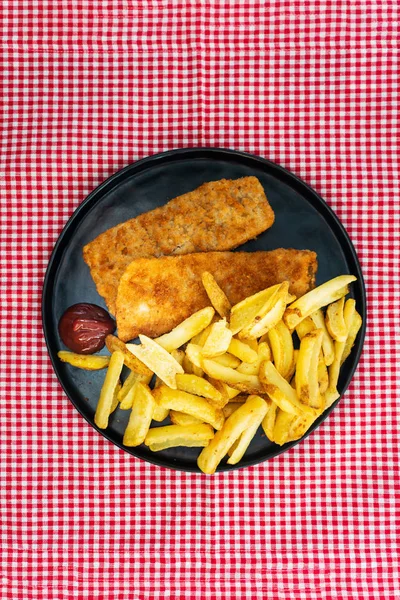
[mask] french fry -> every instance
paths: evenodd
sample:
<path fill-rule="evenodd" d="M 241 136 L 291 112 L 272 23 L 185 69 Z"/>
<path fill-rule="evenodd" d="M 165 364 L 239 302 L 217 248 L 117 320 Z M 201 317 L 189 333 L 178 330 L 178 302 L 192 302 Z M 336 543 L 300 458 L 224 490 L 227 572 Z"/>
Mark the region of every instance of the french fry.
<path fill-rule="evenodd" d="M 118 399 L 120 403 L 124 399 L 128 392 L 135 383 L 136 383 L 138 374 L 132 371 L 131 371 L 128 376 L 125 380 L 121 388 L 118 393 Z"/>
<path fill-rule="evenodd" d="M 321 319 L 323 325 L 320 329 L 323 331 L 322 346 L 326 337 L 330 339 L 327 346 L 327 353 L 325 356 L 321 350 L 318 363 L 318 379 L 321 394 L 324 394 L 327 388 L 328 382 L 328 373 L 326 367 L 324 368 L 326 364 L 326 360 L 330 361 L 329 350 L 330 347 L 329 342 L 333 345 L 333 342 L 329 334 L 326 329 L 324 318 L 321 309 L 309 317 L 307 317 L 302 321 L 300 322 L 296 328 L 296 332 L 300 340 L 311 332 L 317 329 L 315 322 L 320 323 Z M 296 387 L 295 382 L 293 387 Z M 298 354 L 298 351 L 294 351 Z"/>
<path fill-rule="evenodd" d="M 318 376 L 319 390 L 322 395 L 325 394 L 325 393 L 328 388 L 329 383 L 329 379 L 327 367 L 324 360 L 323 355 L 320 354 L 318 364 Z"/>
<path fill-rule="evenodd" d="M 229 319 L 231 305 L 228 299 L 223 291 L 217 283 L 215 279 L 211 273 L 205 271 L 202 275 L 202 281 L 203 285 L 212 305 L 219 315 L 223 318 Z"/>
<path fill-rule="evenodd" d="M 214 314 L 214 316 L 210 324 L 201 332 L 195 336 L 190 340 L 190 343 L 203 347 L 211 330 L 213 323 L 217 320 Z"/>
<path fill-rule="evenodd" d="M 165 409 L 156 404 L 156 405 L 153 412 L 152 419 L 157 422 L 163 422 L 169 415 L 170 411 L 167 409 Z"/>
<path fill-rule="evenodd" d="M 362 325 L 362 319 L 359 313 L 355 310 L 353 318 L 349 327 L 348 335 L 345 344 L 340 364 L 342 365 L 348 357 L 355 342 L 358 332 Z"/>
<path fill-rule="evenodd" d="M 119 392 L 122 386 L 120 381 L 118 381 L 116 386 L 114 392 L 113 398 L 110 410 L 110 415 L 115 411 L 118 406 L 119 402 L 118 397 Z"/>
<path fill-rule="evenodd" d="M 203 357 L 202 352 L 202 347 L 198 345 L 190 343 L 189 343 L 186 348 L 186 355 L 188 359 L 189 359 L 193 366 L 195 366 L 200 369 L 202 369 L 202 361 Z"/>
<path fill-rule="evenodd" d="M 105 368 L 109 365 L 110 360 L 110 356 L 88 355 L 83 355 L 67 351 L 59 351 L 57 355 L 59 359 L 63 362 L 67 363 L 75 367 L 87 370 L 99 370 Z"/>
<path fill-rule="evenodd" d="M 283 445 L 289 441 L 289 432 L 290 426 L 293 420 L 294 416 L 281 410 L 279 410 L 276 416 L 273 432 L 273 437 L 274 443 L 279 445 Z"/>
<path fill-rule="evenodd" d="M 214 379 L 210 377 L 208 379 L 209 381 L 217 391 L 219 391 L 222 397 L 220 401 L 217 401 L 210 398 L 210 402 L 215 406 L 221 408 L 223 407 L 234 398 L 240 395 L 240 391 L 230 387 L 225 383 L 219 380 Z"/>
<path fill-rule="evenodd" d="M 284 360 L 285 362 L 283 343 L 278 331 L 274 327 L 268 331 L 268 340 L 270 348 L 271 348 L 272 356 L 276 370 L 282 375 L 285 373 Z"/>
<path fill-rule="evenodd" d="M 160 384 L 152 390 L 152 394 L 155 401 L 155 404 L 153 412 L 152 419 L 157 422 L 163 422 L 167 418 L 170 413 L 169 409 L 161 406 L 160 407 L 159 400 L 162 395 L 162 391 L 160 388 L 164 385 L 161 381 Z"/>
<path fill-rule="evenodd" d="M 282 318 L 286 308 L 286 301 L 289 283 L 285 280 L 271 296 L 249 325 L 242 329 L 238 335 L 240 339 L 255 339 L 260 337 L 266 333 L 278 323 Z"/>
<path fill-rule="evenodd" d="M 294 441 L 301 438 L 308 430 L 320 414 L 314 415 L 302 414 L 304 415 L 295 416 L 290 423 L 288 437 L 287 441 Z"/>
<path fill-rule="evenodd" d="M 202 423 L 202 421 L 192 416 L 182 412 L 172 410 L 168 412 L 172 423 L 176 425 L 185 425 L 198 424 Z"/>
<path fill-rule="evenodd" d="M 230 343 L 228 348 L 228 352 L 242 361 L 246 363 L 252 363 L 256 362 L 258 358 L 258 354 L 257 350 L 253 350 L 249 345 L 237 339 L 233 338 Z"/>
<path fill-rule="evenodd" d="M 161 379 L 157 376 L 156 375 L 154 385 L 154 389 L 156 389 L 160 387 L 160 386 L 164 384 L 163 383 Z"/>
<path fill-rule="evenodd" d="M 185 373 L 193 374 L 199 377 L 203 377 L 204 373 L 201 367 L 197 366 L 201 364 L 202 357 L 201 352 L 201 346 L 189 343 L 186 348 L 185 358 L 183 360 L 182 366 L 183 366 Z"/>
<path fill-rule="evenodd" d="M 207 446 L 209 442 L 214 436 L 214 432 L 211 426 L 206 424 L 191 424 L 189 425 L 169 425 L 150 429 L 147 434 L 144 443 L 153 451 L 158 451 L 173 447 L 181 446 L 190 447 L 202 447 Z"/>
<path fill-rule="evenodd" d="M 292 375 L 292 379 L 290 380 L 290 384 L 296 392 L 296 372 L 295 370 L 293 377 Z M 298 350 L 297 351 L 298 353 Z"/>
<path fill-rule="evenodd" d="M 210 403 L 217 407 L 222 408 L 227 404 L 230 400 L 227 390 L 228 386 L 224 383 L 218 380 L 209 377 L 207 379 L 210 383 L 221 395 L 221 400 L 219 401 L 211 400 L 210 398 Z M 241 392 L 237 391 L 237 395 Z"/>
<path fill-rule="evenodd" d="M 337 386 L 342 358 L 346 344 L 346 340 L 341 342 L 337 341 L 334 342 L 335 352 L 335 358 L 333 362 L 329 367 L 329 402 L 332 403 L 337 393 Z M 352 299 L 348 299 L 345 304 L 344 311 L 344 321 L 348 332 L 350 330 L 355 313 L 355 301 Z"/>
<path fill-rule="evenodd" d="M 184 368 L 184 372 L 188 374 L 193 374 L 193 366 L 189 358 L 185 352 L 185 356 L 183 360 L 182 367 Z"/>
<path fill-rule="evenodd" d="M 184 373 L 183 367 L 162 347 L 158 343 L 144 335 L 140 334 L 139 337 L 142 345 L 128 344 L 126 345 L 129 351 L 137 357 L 167 385 L 176 390 L 176 384 L 175 377 L 177 373 Z"/>
<path fill-rule="evenodd" d="M 242 404 L 242 403 L 246 402 L 250 394 L 240 393 L 239 391 L 238 395 L 233 396 L 233 397 L 232 401 L 230 398 L 229 402 L 233 402 Z M 261 396 L 264 400 L 269 401 L 266 395 L 263 395 Z M 235 392 L 237 392 L 236 389 Z"/>
<path fill-rule="evenodd" d="M 124 362 L 124 355 L 121 351 L 116 351 L 111 355 L 108 368 L 101 391 L 94 418 L 94 421 L 98 428 L 103 429 L 107 428 L 110 413 L 113 402 L 115 391 L 118 385 L 120 376 Z"/>
<path fill-rule="evenodd" d="M 207 447 L 202 450 L 198 458 L 197 463 L 200 469 L 207 474 L 211 474 L 215 472 L 219 463 L 242 433 L 255 422 L 259 420 L 261 414 L 265 415 L 266 404 L 264 400 L 256 395 L 250 398 L 225 421 L 224 425 L 214 436 Z"/>
<path fill-rule="evenodd" d="M 258 376 L 255 376 L 254 383 L 248 380 L 240 382 L 230 383 L 231 387 L 247 395 L 261 395 L 265 393 L 263 389 L 259 380 Z M 254 376 L 247 376 L 249 378 Z"/>
<path fill-rule="evenodd" d="M 323 411 L 325 407 L 325 397 L 321 390 L 321 389 L 327 388 L 325 380 L 326 375 L 322 374 L 320 371 L 320 365 L 323 365 L 322 342 L 323 335 L 319 334 L 321 338 L 321 344 L 318 339 L 315 345 L 310 366 L 309 377 L 309 387 L 311 404 L 317 411 Z M 315 335 L 317 335 L 317 332 L 321 332 L 321 330 L 316 330 Z M 315 403 L 311 399 L 315 397 Z"/>
<path fill-rule="evenodd" d="M 308 334 L 312 331 L 313 331 L 317 328 L 311 317 L 307 317 L 299 323 L 296 327 L 295 329 L 297 334 L 300 341 Z"/>
<path fill-rule="evenodd" d="M 183 365 L 183 361 L 185 356 L 185 352 L 182 350 L 175 349 L 171 351 L 171 355 L 181 366 Z"/>
<path fill-rule="evenodd" d="M 279 410 L 277 405 L 272 401 L 268 408 L 268 410 L 262 422 L 262 427 L 265 434 L 270 441 L 274 442 L 273 435 L 277 412 Z"/>
<path fill-rule="evenodd" d="M 177 388 L 179 390 L 210 399 L 218 403 L 222 401 L 222 394 L 210 382 L 203 378 L 188 374 L 177 374 L 176 377 Z"/>
<path fill-rule="evenodd" d="M 253 375 L 258 376 L 259 366 L 264 359 L 261 359 L 255 363 L 241 363 L 239 367 L 237 367 L 237 371 L 240 373 L 247 375 Z"/>
<path fill-rule="evenodd" d="M 340 342 L 345 342 L 347 337 L 348 332 L 344 320 L 344 313 L 343 315 L 345 298 L 343 296 L 341 299 L 329 305 L 326 310 L 325 320 L 326 322 L 326 327 L 333 340 Z"/>
<path fill-rule="evenodd" d="M 275 366 L 279 373 L 286 379 L 292 368 L 294 349 L 292 336 L 289 330 L 283 321 L 279 321 L 274 328 L 271 329 L 268 333 L 268 337 L 273 356 Z"/>
<path fill-rule="evenodd" d="M 298 397 L 301 403 L 315 409 L 319 409 L 323 408 L 324 402 L 324 397 L 320 393 L 318 377 L 318 363 L 322 343 L 323 333 L 323 329 L 316 329 L 302 338 L 298 355 L 296 369 L 296 389 Z"/>
<path fill-rule="evenodd" d="M 245 392 L 249 391 L 250 394 L 260 392 L 262 388 L 261 387 L 260 382 L 257 376 L 243 374 L 233 369 L 219 364 L 212 360 L 204 359 L 202 362 L 202 366 L 205 372 L 211 377 L 227 383 L 231 387 Z"/>
<path fill-rule="evenodd" d="M 191 339 L 188 343 L 193 343 L 191 344 L 199 345 L 198 341 L 199 342 L 205 332 L 209 333 L 208 332 L 209 328 L 208 326 L 207 328 L 198 334 L 194 336 Z"/>
<path fill-rule="evenodd" d="M 246 344 L 248 346 L 254 351 L 258 353 L 258 340 L 256 339 L 245 339 L 247 340 L 242 340 L 242 343 Z"/>
<path fill-rule="evenodd" d="M 334 402 L 340 398 L 340 395 L 337 389 L 330 389 L 329 386 L 325 393 L 325 410 L 331 406 Z"/>
<path fill-rule="evenodd" d="M 268 337 L 268 331 L 267 333 L 260 337 L 258 341 L 258 343 L 265 343 L 269 344 Z M 248 343 L 253 340 L 245 340 L 246 343 Z"/>
<path fill-rule="evenodd" d="M 289 329 L 293 331 L 302 320 L 316 311 L 320 308 L 329 304 L 339 299 L 348 293 L 348 285 L 352 282 L 356 281 L 356 277 L 349 275 L 344 275 L 335 278 L 315 288 L 299 298 L 287 307 L 284 314 L 284 320 Z"/>
<path fill-rule="evenodd" d="M 139 374 L 147 375 L 148 376 L 153 374 L 148 367 L 135 356 L 131 353 L 124 342 L 114 335 L 110 334 L 111 335 L 107 335 L 105 340 L 107 348 L 111 354 L 115 351 L 121 351 L 124 355 L 124 364 L 131 370 Z"/>
<path fill-rule="evenodd" d="M 199 377 L 205 376 L 204 375 L 204 371 L 200 368 L 196 367 L 198 366 L 193 365 L 192 367 L 193 373 L 194 374 Z"/>
<path fill-rule="evenodd" d="M 169 352 L 180 347 L 202 331 L 209 325 L 215 313 L 214 309 L 211 307 L 206 307 L 196 312 L 182 322 L 170 332 L 155 339 L 157 343 Z"/>
<path fill-rule="evenodd" d="M 133 372 L 131 374 L 135 374 L 135 379 L 132 378 L 129 383 L 129 388 L 128 388 L 120 401 L 120 408 L 123 410 L 127 410 L 132 408 L 132 404 L 134 395 L 134 387 L 137 382 L 143 383 L 147 386 L 152 378 L 151 374 L 150 376 L 137 374 Z M 122 387 L 121 389 L 121 396 L 122 394 Z"/>
<path fill-rule="evenodd" d="M 259 399 L 264 401 L 264 406 L 257 413 L 257 417 L 255 417 L 252 423 L 244 430 L 240 436 L 234 443 L 228 452 L 229 455 L 228 464 L 237 464 L 243 457 L 264 418 L 267 413 L 269 406 L 267 402 L 261 398 Z M 256 396 L 249 396 L 249 400 L 253 397 L 258 397 Z"/>
<path fill-rule="evenodd" d="M 259 313 L 263 311 L 263 307 L 267 304 L 269 300 L 278 289 L 281 284 L 277 284 L 246 298 L 232 307 L 230 317 L 230 328 L 234 336 L 240 331 L 251 324 Z"/>
<path fill-rule="evenodd" d="M 189 393 L 178 390 L 173 390 L 165 386 L 158 387 L 159 395 L 158 401 L 160 406 L 172 410 L 183 412 L 197 418 L 201 421 L 211 424 L 216 429 L 220 429 L 224 422 L 222 410 L 212 405 L 203 398 L 194 395 Z"/>
<path fill-rule="evenodd" d="M 238 358 L 228 353 L 226 353 L 219 356 L 215 356 L 214 355 L 213 360 L 224 366 L 232 368 L 236 368 L 240 366 L 241 362 Z"/>
<path fill-rule="evenodd" d="M 297 415 L 301 414 L 305 411 L 310 412 L 314 412 L 310 408 L 302 404 L 299 399 L 296 392 L 291 386 L 287 380 L 280 375 L 275 366 L 270 361 L 266 361 L 261 364 L 259 375 L 264 391 L 275 404 L 282 410 L 288 413 Z"/>
<path fill-rule="evenodd" d="M 227 384 L 224 382 L 220 382 L 226 391 L 229 399 L 230 400 L 234 399 L 232 398 L 236 398 L 240 395 L 240 391 L 236 390 L 236 389 L 231 387 Z"/>
<path fill-rule="evenodd" d="M 293 351 L 293 357 L 292 364 L 288 373 L 286 374 L 285 379 L 290 382 L 291 382 L 292 379 L 295 373 L 297 361 L 298 354 L 298 350 L 296 349 L 294 350 Z"/>
<path fill-rule="evenodd" d="M 257 361 L 253 363 L 247 363 L 243 362 L 237 369 L 238 372 L 249 375 L 258 375 L 261 363 L 264 361 L 268 361 L 271 360 L 271 353 L 269 345 L 267 342 L 260 342 L 258 346 L 258 354 Z"/>
<path fill-rule="evenodd" d="M 139 382 L 134 387 L 135 391 L 130 418 L 123 437 L 123 444 L 132 447 L 137 446 L 143 443 L 149 430 L 150 424 L 152 419 L 155 403 L 150 388 L 144 384 Z"/>
<path fill-rule="evenodd" d="M 284 299 L 280 298 L 267 314 L 257 322 L 254 323 L 253 327 L 249 327 L 239 332 L 239 338 L 244 339 L 248 338 L 250 339 L 254 339 L 258 338 L 268 332 L 271 328 L 275 327 L 278 322 L 282 319 L 286 306 Z"/>
<path fill-rule="evenodd" d="M 222 408 L 225 419 L 229 418 L 243 403 L 237 402 L 230 402 Z M 246 399 L 247 401 L 247 396 Z"/>
<path fill-rule="evenodd" d="M 282 319 L 276 324 L 275 328 L 278 332 L 283 341 L 283 345 L 285 357 L 286 365 L 286 374 L 291 367 L 293 360 L 293 354 L 294 350 L 293 343 L 293 339 L 290 331 Z"/>
<path fill-rule="evenodd" d="M 323 331 L 322 349 L 324 357 L 325 365 L 328 366 L 333 363 L 334 357 L 334 346 L 333 341 L 327 329 L 324 316 L 322 311 L 323 310 L 319 309 L 310 315 L 310 319 L 311 318 L 316 328 L 322 329 Z M 306 318 L 300 325 L 306 321 Z"/>
<path fill-rule="evenodd" d="M 202 355 L 206 357 L 212 357 L 221 355 L 227 352 L 229 346 L 232 338 L 232 332 L 228 329 L 226 319 L 222 319 L 212 325 L 210 332 L 202 349 Z"/>

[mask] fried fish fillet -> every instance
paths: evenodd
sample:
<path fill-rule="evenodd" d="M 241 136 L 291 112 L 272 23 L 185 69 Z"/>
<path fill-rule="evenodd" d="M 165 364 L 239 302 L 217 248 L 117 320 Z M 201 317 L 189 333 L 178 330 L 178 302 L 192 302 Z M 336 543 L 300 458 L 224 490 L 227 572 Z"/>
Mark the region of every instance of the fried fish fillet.
<path fill-rule="evenodd" d="M 251 176 L 233 180 L 224 180 L 205 183 L 195 190 L 178 197 L 160 207 L 118 225 L 106 231 L 84 247 L 82 256 L 89 267 L 98 291 L 104 298 L 111 313 L 115 315 L 115 304 L 119 281 L 127 266 L 136 258 L 186 254 L 195 252 L 222 251 L 232 249 L 255 237 L 271 226 L 274 221 L 274 212 L 269 204 L 262 186 L 256 177 Z"/>
<path fill-rule="evenodd" d="M 169 331 L 194 312 L 210 304 L 201 280 L 202 273 L 207 270 L 212 274 L 233 305 L 245 298 L 274 284 L 287 280 L 290 284 L 289 290 L 298 297 L 303 295 L 314 287 L 317 267 L 316 253 L 308 250 L 278 249 L 273 251 L 245 252 L 219 252 L 199 253 L 170 257 L 136 259 L 128 266 L 121 279 L 118 290 L 116 318 L 119 338 L 125 341 L 135 338 L 140 333 L 155 337 Z"/>

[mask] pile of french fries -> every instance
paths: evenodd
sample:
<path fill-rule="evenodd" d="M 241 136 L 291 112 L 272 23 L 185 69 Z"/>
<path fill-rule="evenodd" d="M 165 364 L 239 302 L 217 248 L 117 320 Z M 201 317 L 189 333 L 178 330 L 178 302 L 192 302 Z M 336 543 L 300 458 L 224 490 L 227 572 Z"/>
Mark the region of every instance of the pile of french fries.
<path fill-rule="evenodd" d="M 74 366 L 86 369 L 107 369 L 94 420 L 98 428 L 107 428 L 110 416 L 116 408 L 131 411 L 122 442 L 127 446 L 147 445 L 154 452 L 177 446 L 202 447 L 197 464 L 205 474 L 213 474 L 223 458 L 231 465 L 239 463 L 260 426 L 271 441 L 280 445 L 296 440 L 303 436 L 313 423 L 339 396 L 337 386 L 341 366 L 349 355 L 362 322 L 353 299 L 345 299 L 350 285 L 357 278 L 348 275 L 336 277 L 297 299 L 289 293 L 288 281 L 274 285 L 232 306 L 212 275 L 206 271 L 202 279 L 211 305 L 193 314 L 170 332 L 155 339 L 140 334 L 140 344 L 126 344 L 113 335 L 106 337 L 106 345 L 112 356 L 83 356 L 63 351 L 59 352 L 60 359 Z M 124 365 L 131 371 L 122 385 L 120 379 Z M 169 418 L 171 424 L 152 427 L 152 421 L 162 423 Z M 300 347 L 295 349 L 296 336 Z"/>

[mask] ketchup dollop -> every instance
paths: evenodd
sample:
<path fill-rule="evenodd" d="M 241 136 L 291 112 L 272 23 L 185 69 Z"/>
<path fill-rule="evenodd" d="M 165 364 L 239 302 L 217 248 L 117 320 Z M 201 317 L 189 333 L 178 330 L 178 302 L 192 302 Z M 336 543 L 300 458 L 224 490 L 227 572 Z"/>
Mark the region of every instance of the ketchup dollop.
<path fill-rule="evenodd" d="M 114 332 L 116 327 L 115 323 L 106 310 L 96 305 L 88 303 L 79 303 L 73 305 L 66 310 L 60 319 L 58 327 L 61 339 L 66 346 L 74 352 L 82 354 L 93 354 L 100 350 L 104 347 L 106 336 Z"/>

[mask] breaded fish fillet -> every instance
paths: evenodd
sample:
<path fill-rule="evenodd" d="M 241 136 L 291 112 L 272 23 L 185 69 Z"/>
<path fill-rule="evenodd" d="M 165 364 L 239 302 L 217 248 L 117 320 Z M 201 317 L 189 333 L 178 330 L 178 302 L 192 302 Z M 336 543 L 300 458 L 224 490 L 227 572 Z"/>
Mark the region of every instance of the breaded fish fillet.
<path fill-rule="evenodd" d="M 116 226 L 106 231 L 84 247 L 83 256 L 90 269 L 99 294 L 103 296 L 111 313 L 115 314 L 115 303 L 119 281 L 127 266 L 136 258 L 186 254 L 196 252 L 219 251 L 232 249 L 255 237 L 272 225 L 274 221 L 274 213 L 267 200 L 263 187 L 256 177 L 251 176 L 233 180 L 222 180 L 203 184 L 195 190 L 178 197 L 162 206 Z"/>
<path fill-rule="evenodd" d="M 212 273 L 232 304 L 235 304 L 245 298 L 272 285 L 286 280 L 290 282 L 290 292 L 299 297 L 314 287 L 317 267 L 317 258 L 315 252 L 306 250 L 278 249 L 267 252 L 217 252 L 189 254 L 182 256 L 143 259 L 137 259 L 131 263 L 122 276 L 118 290 L 116 318 L 119 338 L 125 341 L 135 338 L 140 332 L 153 338 L 169 331 L 194 312 L 210 304 L 201 280 L 201 274 L 206 270 Z"/>

